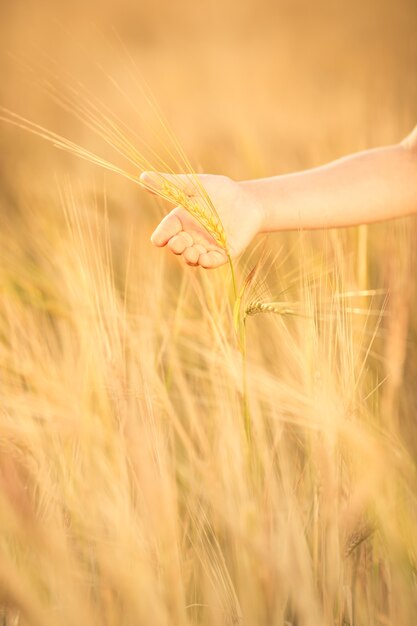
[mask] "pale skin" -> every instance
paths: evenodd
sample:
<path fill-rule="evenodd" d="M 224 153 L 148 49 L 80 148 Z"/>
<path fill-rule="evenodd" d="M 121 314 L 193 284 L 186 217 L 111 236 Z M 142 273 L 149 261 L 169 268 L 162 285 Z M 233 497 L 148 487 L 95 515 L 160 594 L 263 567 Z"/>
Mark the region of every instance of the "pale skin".
<path fill-rule="evenodd" d="M 257 234 L 285 230 L 330 228 L 366 224 L 406 216 L 417 212 L 417 126 L 412 133 L 399 143 L 350 155 L 317 168 L 291 174 L 253 180 L 235 181 L 222 175 L 199 175 L 201 182 L 215 206 L 225 231 L 229 253 L 233 259 L 242 252 Z M 167 246 L 171 252 L 182 257 L 187 265 L 213 269 L 227 263 L 227 255 L 206 230 L 182 206 L 173 209 L 159 224 L 152 235 L 151 240 L 157 247 Z M 155 176 L 150 172 L 144 172 L 139 179 L 149 190 L 156 187 Z M 185 175 L 165 176 L 187 191 L 191 185 Z"/>

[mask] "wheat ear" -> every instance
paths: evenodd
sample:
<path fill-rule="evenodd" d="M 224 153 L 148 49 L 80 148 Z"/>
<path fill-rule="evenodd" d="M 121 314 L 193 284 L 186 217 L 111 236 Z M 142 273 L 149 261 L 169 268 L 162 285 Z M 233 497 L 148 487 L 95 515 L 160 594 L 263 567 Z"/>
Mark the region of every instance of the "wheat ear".
<path fill-rule="evenodd" d="M 170 201 L 180 205 L 188 211 L 209 233 L 221 247 L 227 250 L 226 237 L 223 227 L 219 219 L 215 217 L 211 211 L 202 206 L 198 200 L 188 195 L 182 190 L 169 181 L 163 180 L 160 195 Z"/>
<path fill-rule="evenodd" d="M 280 315 L 300 315 L 300 312 L 295 309 L 288 306 L 289 303 L 275 302 L 271 302 L 251 301 L 245 309 L 245 316 L 258 314 L 259 313 L 272 313 Z M 293 305 L 300 305 L 296 301 Z"/>

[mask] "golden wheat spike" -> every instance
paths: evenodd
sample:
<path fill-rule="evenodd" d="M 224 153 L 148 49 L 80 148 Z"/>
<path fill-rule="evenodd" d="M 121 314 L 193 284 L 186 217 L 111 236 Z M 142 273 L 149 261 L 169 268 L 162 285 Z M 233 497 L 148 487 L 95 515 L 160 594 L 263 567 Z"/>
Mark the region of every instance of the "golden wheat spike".
<path fill-rule="evenodd" d="M 188 195 L 182 190 L 166 179 L 162 182 L 161 195 L 167 199 L 180 205 L 186 209 L 212 236 L 221 247 L 227 249 L 225 232 L 219 220 L 214 217 L 212 213 L 203 207 L 198 200 Z"/>

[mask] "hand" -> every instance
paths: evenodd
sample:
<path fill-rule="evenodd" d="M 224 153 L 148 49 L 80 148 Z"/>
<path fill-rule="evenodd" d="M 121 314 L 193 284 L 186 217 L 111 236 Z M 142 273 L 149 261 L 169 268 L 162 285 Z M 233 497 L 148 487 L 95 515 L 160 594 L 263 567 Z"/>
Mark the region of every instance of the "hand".
<path fill-rule="evenodd" d="M 240 184 L 227 177 L 218 175 L 199 175 L 200 180 L 215 208 L 225 231 L 228 251 L 232 258 L 240 254 L 262 229 L 264 221 L 264 211 L 256 197 Z M 186 264 L 193 266 L 199 266 L 209 269 L 219 267 L 227 262 L 227 253 L 197 220 L 183 206 L 177 206 L 159 223 L 150 240 L 158 247 L 167 246 L 175 255 L 181 255 Z M 186 175 L 174 175 L 162 174 L 162 176 L 194 197 L 201 195 L 190 182 L 190 177 Z M 144 172 L 140 177 L 140 181 L 148 191 L 157 193 L 161 186 L 160 175 L 150 172 Z"/>

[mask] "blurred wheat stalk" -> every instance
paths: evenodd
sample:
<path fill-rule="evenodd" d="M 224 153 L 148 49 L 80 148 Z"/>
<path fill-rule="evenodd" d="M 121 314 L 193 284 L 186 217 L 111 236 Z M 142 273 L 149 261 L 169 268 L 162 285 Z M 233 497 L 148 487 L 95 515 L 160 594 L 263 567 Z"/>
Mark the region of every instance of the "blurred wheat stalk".
<path fill-rule="evenodd" d="M 7 624 L 131 624 L 332 623 L 352 623 L 354 615 L 400 615 L 404 624 L 413 611 L 415 554 L 414 466 L 397 434 L 382 427 L 375 405 L 379 390 L 370 372 L 365 373 L 377 324 L 369 319 L 371 338 L 360 331 L 364 324 L 344 308 L 324 268 L 317 282 L 293 286 L 309 315 L 265 317 L 263 324 L 249 326 L 248 373 L 254 464 L 247 457 L 247 441 L 241 420 L 239 359 L 230 327 L 230 313 L 222 304 L 224 285 L 220 277 L 201 283 L 185 277 L 187 289 L 169 295 L 163 261 L 151 267 L 146 261 L 146 244 L 136 246 L 116 261 L 127 269 L 119 285 L 115 280 L 110 227 L 105 212 L 66 187 L 61 198 L 61 214 L 54 206 L 37 208 L 23 218 L 19 238 L 2 237 L 1 390 L 1 537 L 0 585 Z M 317 298 L 324 300 L 327 316 L 317 319 Z M 288 264 L 282 263 L 280 282 L 289 285 Z"/>

